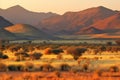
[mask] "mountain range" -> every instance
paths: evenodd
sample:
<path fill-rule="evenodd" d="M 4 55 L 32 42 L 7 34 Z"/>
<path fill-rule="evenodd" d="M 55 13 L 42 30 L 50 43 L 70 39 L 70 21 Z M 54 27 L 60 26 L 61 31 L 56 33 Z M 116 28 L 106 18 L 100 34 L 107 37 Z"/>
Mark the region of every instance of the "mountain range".
<path fill-rule="evenodd" d="M 2 34 L 5 34 L 13 39 L 19 38 L 24 39 L 59 39 L 53 36 L 54 35 L 87 35 L 95 34 L 94 38 L 95 37 L 100 36 L 100 37 L 105 36 L 109 37 L 111 34 L 116 36 L 117 34 L 117 37 L 120 37 L 120 12 L 115 10 L 112 10 L 108 8 L 101 6 L 97 7 L 93 7 L 88 9 L 76 12 L 67 12 L 62 15 L 60 15 L 53 13 L 43 13 L 33 12 L 23 8 L 24 7 L 22 7 L 18 5 L 16 6 L 14 6 L 7 9 L 0 9 L 0 39 L 2 36 Z"/>
<path fill-rule="evenodd" d="M 114 30 L 113 29 L 116 31 L 115 28 L 120 29 L 120 23 L 119 19 L 120 19 L 119 15 L 119 11 L 114 11 L 110 9 L 106 8 L 102 6 L 98 6 L 100 7 L 95 7 L 87 9 L 82 11 L 76 12 L 68 12 L 62 15 L 60 15 L 53 17 L 42 20 L 38 25 L 38 29 L 39 28 L 45 31 L 46 32 L 53 34 L 88 34 L 93 33 L 93 34 L 97 33 L 101 33 L 105 32 L 104 30 L 108 31 L 107 30 L 111 27 L 114 27 L 110 29 Z M 104 29 L 101 28 L 103 27 Z"/>
<path fill-rule="evenodd" d="M 39 22 L 44 19 L 52 17 L 57 15 L 59 15 L 51 12 L 46 13 L 42 12 L 33 12 L 28 10 L 24 8 L 19 5 L 15 5 L 17 6 L 13 6 L 7 9 L 0 9 L 0 15 L 2 16 L 13 23 L 14 24 L 21 24 L 19 23 L 24 24 L 29 24 L 34 26 L 38 24 L 38 22 Z"/>

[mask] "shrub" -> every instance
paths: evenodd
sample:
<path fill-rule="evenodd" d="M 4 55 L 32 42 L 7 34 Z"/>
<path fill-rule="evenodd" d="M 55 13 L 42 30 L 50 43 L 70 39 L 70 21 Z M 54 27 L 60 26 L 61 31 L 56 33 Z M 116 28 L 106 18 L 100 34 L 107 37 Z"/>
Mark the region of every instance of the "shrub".
<path fill-rule="evenodd" d="M 107 42 L 106 44 L 110 46 L 112 45 L 112 42 Z"/>
<path fill-rule="evenodd" d="M 6 54 L 5 56 L 1 51 L 0 53 L 0 58 L 4 59 L 8 59 L 9 58 Z"/>
<path fill-rule="evenodd" d="M 17 55 L 15 61 L 24 61 L 25 59 L 25 57 L 21 55 L 18 56 Z"/>
<path fill-rule="evenodd" d="M 61 49 L 54 49 L 53 48 L 52 53 L 57 55 L 58 54 L 62 53 L 64 51 Z"/>
<path fill-rule="evenodd" d="M 106 51 L 106 47 L 104 46 L 102 46 L 98 49 L 100 49 L 100 51 Z"/>
<path fill-rule="evenodd" d="M 67 64 L 61 64 L 60 66 L 60 70 L 63 71 L 68 71 L 72 68 Z"/>
<path fill-rule="evenodd" d="M 64 59 L 63 58 L 62 54 L 58 54 L 60 55 L 57 55 L 57 59 L 62 60 L 60 59 Z"/>
<path fill-rule="evenodd" d="M 95 71 L 94 71 L 92 79 L 95 80 L 100 80 L 100 76 L 102 76 L 102 71 L 101 70 L 97 70 Z"/>
<path fill-rule="evenodd" d="M 2 58 L 3 54 L 4 53 L 0 52 L 0 58 Z"/>
<path fill-rule="evenodd" d="M 55 77 L 60 77 L 61 75 L 62 74 L 58 71 L 56 71 L 53 73 L 57 76 Z"/>
<path fill-rule="evenodd" d="M 93 54 L 96 55 L 100 52 L 98 49 L 94 49 Z"/>
<path fill-rule="evenodd" d="M 17 65 L 10 64 L 12 65 L 8 65 L 8 70 L 11 71 L 18 71 Z"/>
<path fill-rule="evenodd" d="M 54 71 L 54 67 L 49 64 L 44 64 L 41 66 L 41 70 L 44 71 L 48 72 L 53 71 Z"/>
<path fill-rule="evenodd" d="M 25 52 L 18 52 L 14 54 L 16 57 L 16 61 L 21 61 L 25 60 L 25 57 L 29 57 L 29 55 Z"/>
<path fill-rule="evenodd" d="M 109 68 L 110 72 L 118 72 L 119 70 L 120 69 L 116 66 L 112 66 Z"/>
<path fill-rule="evenodd" d="M 7 59 L 10 58 L 6 55 L 3 55 L 2 57 L 3 59 Z"/>
<path fill-rule="evenodd" d="M 35 49 L 31 46 L 29 46 L 28 49 L 30 52 L 34 51 Z"/>
<path fill-rule="evenodd" d="M 12 65 L 8 65 L 8 70 L 11 71 L 24 71 L 24 66 L 22 65 L 16 65 L 10 64 Z"/>
<path fill-rule="evenodd" d="M 32 60 L 36 60 L 41 59 L 39 58 L 43 55 L 40 53 L 34 53 L 30 55 L 30 57 Z"/>
<path fill-rule="evenodd" d="M 87 71 L 89 66 L 90 65 L 86 63 L 84 65 L 83 63 L 82 69 L 83 67 L 83 71 Z"/>
<path fill-rule="evenodd" d="M 117 40 L 115 41 L 117 45 L 120 45 L 120 40 Z"/>
<path fill-rule="evenodd" d="M 24 66 L 22 65 L 17 65 L 17 70 L 20 71 L 24 71 Z"/>
<path fill-rule="evenodd" d="M 85 48 L 81 48 L 71 47 L 66 50 L 68 52 L 66 53 L 72 54 L 75 60 L 76 60 L 86 51 L 88 50 Z"/>
<path fill-rule="evenodd" d="M 48 55 L 52 53 L 52 49 L 51 48 L 47 48 L 44 50 L 44 54 Z"/>
<path fill-rule="evenodd" d="M 26 62 L 25 65 L 25 70 L 28 71 L 33 71 L 34 69 L 34 64 L 29 62 Z"/>
<path fill-rule="evenodd" d="M 6 64 L 2 63 L 0 63 L 0 72 L 3 72 L 7 70 L 7 68 Z"/>

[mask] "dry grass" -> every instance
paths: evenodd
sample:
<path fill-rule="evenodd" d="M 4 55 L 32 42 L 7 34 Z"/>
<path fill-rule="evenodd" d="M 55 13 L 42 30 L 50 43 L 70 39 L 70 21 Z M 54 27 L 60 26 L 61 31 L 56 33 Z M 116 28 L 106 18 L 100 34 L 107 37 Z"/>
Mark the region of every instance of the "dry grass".
<path fill-rule="evenodd" d="M 111 76 L 112 75 L 114 74 L 111 74 L 110 76 L 110 73 L 109 76 L 104 76 L 100 75 L 97 73 L 84 73 L 76 72 L 78 73 L 68 72 L 28 72 L 30 73 L 26 72 L 12 72 L 6 73 L 2 72 L 0 73 L 1 77 L 0 75 L 0 80 L 89 80 L 87 79 L 92 80 L 120 80 L 120 76 Z M 120 75 L 120 73 L 116 73 L 119 74 Z M 108 73 L 104 73 L 107 74 L 108 74 Z"/>
<path fill-rule="evenodd" d="M 26 49 L 25 52 L 28 53 L 30 56 L 30 54 L 35 53 L 42 53 L 43 55 L 40 59 L 36 60 L 31 60 L 30 57 L 28 57 L 23 61 L 24 60 L 19 61 L 15 61 L 14 58 L 17 58 L 14 56 L 14 52 L 9 51 L 11 50 L 6 50 L 2 52 L 10 57 L 8 58 L 10 59 L 4 59 L 6 60 L 1 59 L 0 68 L 0 80 L 89 80 L 120 80 L 120 71 L 119 73 L 120 65 L 119 63 L 120 59 L 120 55 L 119 57 L 120 50 L 118 51 L 115 49 L 120 48 L 119 45 L 117 48 L 113 49 L 113 52 L 105 51 L 100 52 L 100 54 L 97 53 L 96 55 L 92 53 L 94 53 L 94 48 L 96 48 L 95 49 L 99 47 L 95 47 L 91 48 L 89 49 L 93 51 L 87 52 L 85 53 L 87 54 L 79 55 L 82 57 L 78 57 L 78 60 L 74 60 L 74 57 L 70 54 L 66 54 L 67 52 L 66 47 L 64 50 L 60 55 L 61 56 L 54 54 L 51 53 L 51 49 L 58 49 L 58 47 L 56 48 L 49 47 L 48 45 L 43 47 L 44 46 L 38 47 L 34 47 L 36 46 L 31 45 L 31 49 L 26 52 Z M 84 47 L 86 48 L 86 46 L 75 46 L 79 48 Z M 23 49 L 27 47 L 25 46 L 24 46 Z M 101 70 L 96 70 L 99 68 Z M 55 45 L 52 47 L 56 47 Z M 74 45 L 73 47 L 75 47 Z M 29 48 L 28 46 L 27 48 Z M 7 47 L 6 49 L 8 49 Z M 74 51 L 73 53 L 75 53 Z M 44 49 L 41 49 L 42 48 Z M 11 72 L 12 71 L 14 72 Z"/>

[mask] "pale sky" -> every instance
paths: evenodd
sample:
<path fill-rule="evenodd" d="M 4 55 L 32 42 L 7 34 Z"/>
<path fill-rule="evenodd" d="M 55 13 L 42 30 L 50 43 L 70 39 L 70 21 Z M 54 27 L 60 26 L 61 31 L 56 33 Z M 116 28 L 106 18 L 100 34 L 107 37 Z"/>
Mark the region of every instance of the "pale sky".
<path fill-rule="evenodd" d="M 17 5 L 21 5 L 23 7 L 31 11 L 40 12 L 52 12 L 60 14 L 62 14 L 68 11 L 78 11 L 92 7 L 103 6 L 107 7 L 108 8 L 115 10 L 120 10 L 120 0 L 0 0 L 0 8 L 5 9 L 9 7 Z"/>

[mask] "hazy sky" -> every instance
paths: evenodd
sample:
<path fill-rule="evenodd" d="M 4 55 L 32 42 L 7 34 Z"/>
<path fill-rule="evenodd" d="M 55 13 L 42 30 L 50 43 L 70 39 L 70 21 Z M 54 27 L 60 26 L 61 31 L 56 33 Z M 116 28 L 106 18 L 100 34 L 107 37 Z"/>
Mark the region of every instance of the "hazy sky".
<path fill-rule="evenodd" d="M 87 8 L 99 6 L 104 6 L 110 8 L 114 10 L 120 10 L 120 0 L 0 0 L 0 8 L 6 9 L 7 8 L 11 6 L 18 5 L 20 5 L 27 9 L 32 11 L 43 12 L 52 12 L 62 14 L 67 11 L 79 11 Z"/>

